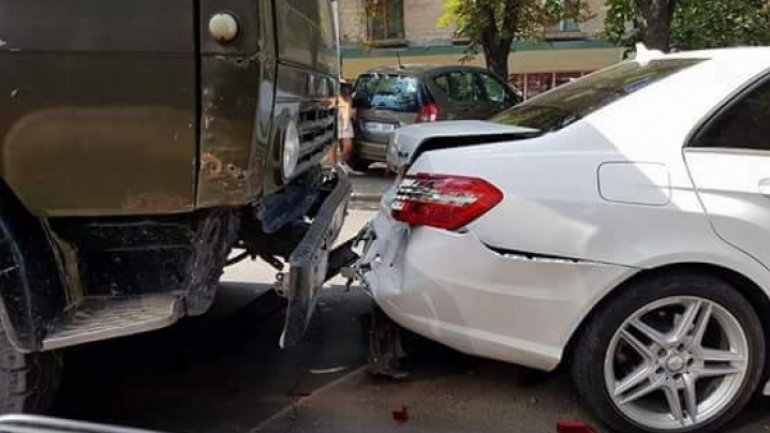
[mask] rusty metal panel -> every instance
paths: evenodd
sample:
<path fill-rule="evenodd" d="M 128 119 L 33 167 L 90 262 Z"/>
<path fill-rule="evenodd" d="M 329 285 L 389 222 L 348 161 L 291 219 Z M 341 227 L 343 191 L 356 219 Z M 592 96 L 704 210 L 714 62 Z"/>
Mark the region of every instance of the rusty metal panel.
<path fill-rule="evenodd" d="M 201 71 L 200 167 L 197 195 L 197 207 L 245 204 L 254 201 L 262 194 L 265 163 L 268 152 L 270 124 L 273 111 L 275 72 L 275 52 L 273 35 L 272 2 L 261 0 L 202 0 L 200 17 Z M 234 40 L 227 42 L 218 41 L 209 33 L 209 19 L 220 12 L 232 15 L 238 23 L 238 33 Z"/>
<path fill-rule="evenodd" d="M 31 211 L 42 216 L 144 214 L 178 212 L 192 209 L 194 205 L 196 154 L 196 106 L 195 9 L 193 0 L 133 0 L 115 1 L 93 0 L 0 0 L 0 168 L 0 174 Z"/>

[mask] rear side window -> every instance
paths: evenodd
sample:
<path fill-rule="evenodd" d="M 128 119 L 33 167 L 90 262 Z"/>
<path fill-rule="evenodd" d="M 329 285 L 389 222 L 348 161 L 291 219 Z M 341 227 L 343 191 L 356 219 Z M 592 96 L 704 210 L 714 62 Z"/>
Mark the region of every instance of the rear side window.
<path fill-rule="evenodd" d="M 459 71 L 449 73 L 435 77 L 433 80 L 436 85 L 447 98 L 454 102 L 468 103 L 478 101 L 483 92 L 475 74 L 471 72 Z"/>
<path fill-rule="evenodd" d="M 694 141 L 692 147 L 699 147 L 734 148 L 760 150 L 770 150 L 770 80 L 766 78 L 763 83 L 737 99 L 735 103 L 729 105 L 710 122 L 706 126 Z"/>
<path fill-rule="evenodd" d="M 486 74 L 479 74 L 484 91 L 485 100 L 489 102 L 504 102 L 509 97 L 503 84 L 491 76 Z"/>
<path fill-rule="evenodd" d="M 624 62 L 614 66 L 571 82 L 504 111 L 489 120 L 495 122 L 533 128 L 545 133 L 561 129 L 588 115 L 645 87 L 703 61 L 702 59 L 661 59 L 642 63 L 632 61 Z"/>
<path fill-rule="evenodd" d="M 420 107 L 419 81 L 416 77 L 403 75 L 387 74 L 367 74 L 359 77 L 356 84 L 353 102 L 355 108 L 364 109 L 380 109 L 399 112 L 418 112 Z"/>

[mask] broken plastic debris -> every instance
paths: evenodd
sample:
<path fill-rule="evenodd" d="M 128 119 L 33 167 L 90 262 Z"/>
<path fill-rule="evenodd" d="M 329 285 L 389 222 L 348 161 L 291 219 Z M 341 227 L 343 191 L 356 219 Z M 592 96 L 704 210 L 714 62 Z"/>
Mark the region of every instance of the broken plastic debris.
<path fill-rule="evenodd" d="M 318 369 L 311 369 L 309 370 L 311 374 L 318 374 L 316 375 L 325 374 L 331 374 L 340 372 L 345 370 L 347 368 L 344 366 L 339 366 L 335 367 Z"/>
<path fill-rule="evenodd" d="M 596 433 L 595 430 L 588 425 L 583 422 L 579 421 L 559 421 L 557 424 L 557 433 Z"/>
<path fill-rule="evenodd" d="M 403 405 L 402 406 L 400 410 L 392 411 L 392 416 L 393 420 L 397 422 L 399 424 L 403 424 L 407 422 L 409 418 L 408 411 L 407 407 Z"/>

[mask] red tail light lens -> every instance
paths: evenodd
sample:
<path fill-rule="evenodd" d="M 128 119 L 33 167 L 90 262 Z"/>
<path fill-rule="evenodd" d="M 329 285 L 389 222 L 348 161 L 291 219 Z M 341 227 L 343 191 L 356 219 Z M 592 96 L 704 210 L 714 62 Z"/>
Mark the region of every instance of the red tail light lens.
<path fill-rule="evenodd" d="M 465 226 L 475 220 L 498 204 L 503 198 L 503 193 L 496 187 L 481 179 L 468 177 L 439 175 L 419 174 L 415 176 L 407 176 L 402 179 L 390 208 L 393 216 L 396 220 L 415 225 L 428 226 L 450 230 L 455 230 Z"/>
<path fill-rule="evenodd" d="M 440 110 L 437 104 L 433 103 L 429 103 L 424 105 L 423 105 L 417 118 L 417 123 L 424 123 L 433 122 L 437 121 L 440 115 Z"/>

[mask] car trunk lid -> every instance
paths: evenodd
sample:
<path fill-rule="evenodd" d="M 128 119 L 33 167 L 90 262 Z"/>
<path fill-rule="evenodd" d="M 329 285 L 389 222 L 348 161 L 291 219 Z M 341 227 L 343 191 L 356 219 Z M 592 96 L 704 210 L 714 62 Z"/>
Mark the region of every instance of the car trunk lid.
<path fill-rule="evenodd" d="M 390 149 L 389 160 L 392 169 L 399 171 L 413 163 L 420 154 L 432 150 L 517 140 L 529 138 L 539 135 L 540 131 L 536 129 L 484 121 L 474 121 L 450 121 L 434 123 L 418 124 L 401 129 L 394 139 L 393 149 Z"/>

